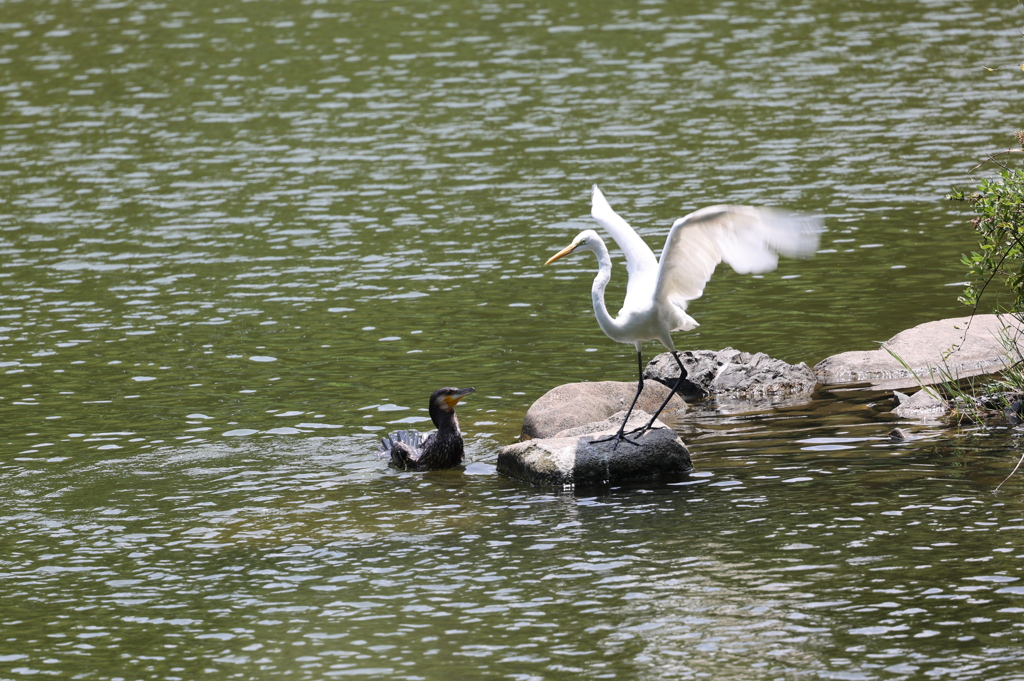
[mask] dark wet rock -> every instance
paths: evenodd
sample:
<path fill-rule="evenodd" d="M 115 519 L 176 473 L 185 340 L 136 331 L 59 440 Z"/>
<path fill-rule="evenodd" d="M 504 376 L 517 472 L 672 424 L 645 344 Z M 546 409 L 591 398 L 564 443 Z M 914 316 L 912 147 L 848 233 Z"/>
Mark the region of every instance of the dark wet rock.
<path fill-rule="evenodd" d="M 674 430 L 657 421 L 654 428 L 640 437 L 630 436 L 639 443 L 620 442 L 616 449 L 614 440 L 593 442 L 615 434 L 625 416 L 625 409 L 602 421 L 563 430 L 553 437 L 527 440 L 499 449 L 497 468 L 499 472 L 511 478 L 540 486 L 581 486 L 652 479 L 689 472 L 692 468 L 689 452 Z M 643 426 L 650 418 L 650 413 L 634 411 L 627 428 Z"/>
<path fill-rule="evenodd" d="M 950 403 L 951 408 L 957 415 L 958 419 L 982 422 L 1002 423 L 1017 428 L 1024 426 L 1024 394 L 1011 389 L 1010 391 L 984 392 L 975 395 L 967 394 L 958 394 Z"/>
<path fill-rule="evenodd" d="M 1024 402 L 1019 395 L 1007 404 L 1003 410 L 1004 416 L 1009 424 L 1015 426 L 1019 425 L 1024 422 Z"/>
<path fill-rule="evenodd" d="M 797 396 L 810 396 L 818 383 L 813 371 L 804 363 L 792 365 L 762 353 L 751 354 L 728 347 L 719 351 L 700 350 L 679 352 L 679 358 L 688 373 L 678 391 L 689 400 L 711 395 L 722 398 L 747 399 L 758 401 Z M 678 380 L 679 370 L 670 352 L 659 354 L 650 362 L 645 371 L 645 378 L 652 378 L 671 387 Z"/>
<path fill-rule="evenodd" d="M 898 391 L 893 391 L 899 405 L 893 410 L 896 415 L 905 418 L 921 419 L 941 417 L 950 411 L 949 403 L 930 388 L 925 388 L 911 395 L 904 394 Z"/>
<path fill-rule="evenodd" d="M 827 358 L 814 367 L 817 377 L 824 384 L 867 383 L 876 388 L 899 389 L 939 383 L 949 378 L 957 379 L 1004 370 L 1009 363 L 1006 342 L 1012 352 L 1024 352 L 1024 325 L 1010 317 L 998 315 L 978 315 L 971 317 L 954 318 L 925 323 L 899 333 L 874 350 L 844 352 Z"/>
<path fill-rule="evenodd" d="M 958 411 L 972 412 L 1002 412 L 1016 401 L 1020 400 L 1024 396 L 1013 392 L 984 392 L 976 395 L 966 394 L 958 394 L 952 402 Z"/>
<path fill-rule="evenodd" d="M 906 441 L 910 439 L 910 435 L 904 430 L 900 428 L 894 428 L 888 433 L 888 437 L 890 441 L 897 442 L 901 442 Z"/>
<path fill-rule="evenodd" d="M 553 437 L 562 430 L 605 420 L 614 413 L 628 409 L 636 391 L 636 383 L 605 381 L 564 384 L 554 388 L 533 403 L 526 413 L 522 430 L 522 439 Z M 635 408 L 650 413 L 655 412 L 669 394 L 671 390 L 656 381 L 645 381 L 644 389 Z M 667 417 L 686 409 L 685 401 L 674 395 L 662 415 Z"/>

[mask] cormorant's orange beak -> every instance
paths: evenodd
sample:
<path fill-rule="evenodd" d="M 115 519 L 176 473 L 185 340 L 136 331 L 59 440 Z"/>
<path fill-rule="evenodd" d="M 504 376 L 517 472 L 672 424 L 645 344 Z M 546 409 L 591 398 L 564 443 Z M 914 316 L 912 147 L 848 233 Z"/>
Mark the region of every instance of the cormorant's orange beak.
<path fill-rule="evenodd" d="M 572 253 L 577 247 L 578 243 L 574 242 L 554 255 L 549 258 L 543 265 L 548 265 L 557 260 L 563 257 Z"/>
<path fill-rule="evenodd" d="M 449 407 L 453 409 L 462 398 L 470 394 L 475 392 L 475 388 L 471 387 L 469 388 L 461 389 L 456 392 L 446 396 L 444 398 Z"/>

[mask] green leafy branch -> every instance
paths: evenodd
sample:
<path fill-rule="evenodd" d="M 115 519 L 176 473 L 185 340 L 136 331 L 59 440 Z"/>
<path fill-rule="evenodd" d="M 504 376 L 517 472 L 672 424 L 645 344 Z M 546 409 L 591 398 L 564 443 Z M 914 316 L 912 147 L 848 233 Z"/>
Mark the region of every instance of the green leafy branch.
<path fill-rule="evenodd" d="M 1024 310 L 1024 170 L 1004 168 L 997 180 L 982 180 L 976 192 L 969 194 L 959 191 L 952 193 L 949 199 L 968 202 L 977 216 L 971 222 L 980 239 L 978 250 L 962 256 L 961 261 L 968 269 L 972 280 L 959 301 L 977 309 L 983 294 L 993 280 L 998 279 L 1005 283 L 1016 299 L 1011 311 L 1018 313 Z"/>

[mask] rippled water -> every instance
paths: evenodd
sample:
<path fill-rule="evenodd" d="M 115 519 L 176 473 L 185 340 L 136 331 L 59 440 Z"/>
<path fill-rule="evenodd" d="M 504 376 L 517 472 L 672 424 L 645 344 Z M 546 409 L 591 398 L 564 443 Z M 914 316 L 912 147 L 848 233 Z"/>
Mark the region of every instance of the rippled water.
<path fill-rule="evenodd" d="M 588 309 L 592 258 L 540 265 L 586 226 L 593 181 L 656 249 L 671 221 L 695 207 L 724 201 L 783 206 L 823 215 L 829 228 L 818 256 L 756 279 L 721 270 L 691 310 L 702 326 L 678 347 L 760 351 L 809 365 L 844 349 L 867 349 L 912 324 L 965 313 L 955 301 L 972 235 L 960 207 L 941 198 L 978 160 L 1009 145 L 1022 99 L 1020 71 L 980 69 L 1017 61 L 1021 10 L 978 2 L 730 3 L 185 2 L 17 2 L 0 4 L 0 554 L 0 677 L 118 678 L 321 678 L 353 674 L 407 678 L 1021 678 L 1022 587 L 1020 583 L 1021 487 L 1015 478 L 992 494 L 1020 456 L 1016 436 L 904 424 L 917 439 L 891 444 L 888 395 L 820 396 L 814 403 L 749 414 L 701 414 L 676 425 L 692 450 L 697 472 L 679 483 L 559 493 L 530 489 L 495 475 L 496 448 L 517 436 L 525 407 L 559 382 L 633 378 L 631 349 L 605 339 Z M 460 409 L 470 463 L 464 470 L 412 475 L 389 470 L 372 456 L 374 438 L 390 427 L 426 427 L 425 397 L 442 384 L 478 388 Z M 613 310 L 625 286 L 620 266 L 609 293 Z"/>

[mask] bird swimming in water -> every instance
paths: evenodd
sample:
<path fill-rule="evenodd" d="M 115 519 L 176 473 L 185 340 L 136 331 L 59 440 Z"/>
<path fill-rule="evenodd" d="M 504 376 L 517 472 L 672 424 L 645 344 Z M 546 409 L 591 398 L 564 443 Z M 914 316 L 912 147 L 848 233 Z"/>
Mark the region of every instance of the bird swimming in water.
<path fill-rule="evenodd" d="M 638 388 L 625 420 L 615 436 L 616 446 L 630 434 L 647 432 L 687 375 L 675 349 L 671 332 L 692 330 L 699 324 L 686 313 L 689 301 L 699 298 L 718 263 L 725 261 L 739 274 L 768 272 L 776 268 L 779 256 L 807 257 L 817 250 L 822 225 L 817 219 L 746 206 L 718 205 L 701 209 L 675 221 L 670 230 L 659 262 L 641 237 L 611 207 L 598 187 L 593 185 L 591 216 L 609 232 L 625 255 L 628 277 L 624 304 L 614 319 L 605 307 L 604 294 L 613 270 L 605 241 L 593 230 L 584 230 L 566 247 L 547 260 L 546 265 L 574 252 L 590 250 L 595 253 L 600 268 L 592 286 L 593 307 L 599 326 L 610 339 L 635 346 L 639 371 Z M 624 433 L 625 426 L 643 388 L 642 341 L 658 340 L 672 353 L 681 374 L 672 390 L 649 422 L 640 428 Z"/>
<path fill-rule="evenodd" d="M 411 430 L 396 431 L 381 440 L 379 450 L 380 456 L 389 457 L 392 464 L 399 469 L 420 471 L 451 468 L 462 464 L 464 451 L 462 435 L 454 409 L 459 400 L 476 391 L 473 387 L 462 389 L 446 387 L 433 391 L 429 403 L 429 414 L 438 431 L 427 435 Z"/>

